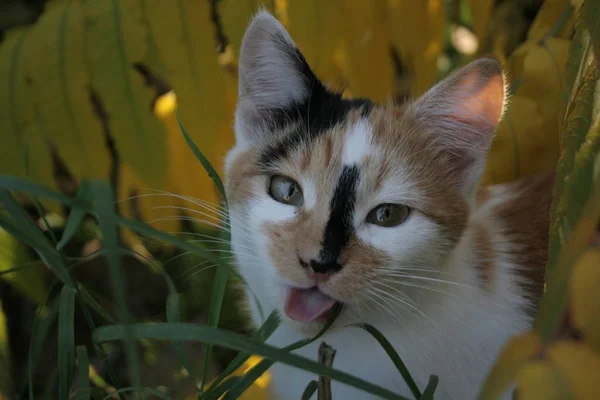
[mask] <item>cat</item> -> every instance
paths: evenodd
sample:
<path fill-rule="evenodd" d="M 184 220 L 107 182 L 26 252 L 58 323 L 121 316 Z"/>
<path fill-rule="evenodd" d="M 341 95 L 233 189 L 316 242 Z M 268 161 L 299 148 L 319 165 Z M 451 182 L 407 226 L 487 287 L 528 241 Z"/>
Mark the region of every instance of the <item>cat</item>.
<path fill-rule="evenodd" d="M 348 99 L 329 89 L 316 76 L 284 27 L 268 11 L 257 12 L 244 34 L 239 60 L 239 94 L 234 123 L 235 143 L 225 158 L 225 175 L 235 264 L 247 284 L 248 305 L 254 326 L 261 326 L 264 316 L 276 309 L 283 321 L 266 343 L 281 347 L 316 333 L 323 325 L 337 301 L 343 305 L 342 313 L 322 339 L 336 350 L 334 367 L 407 397 L 413 396 L 381 346 L 366 332 L 352 325 L 363 321 L 382 331 L 402 358 L 422 391 L 431 373 L 440 376 L 436 399 L 474 399 L 507 338 L 530 328 L 542 290 L 548 233 L 548 218 L 554 175 L 553 171 L 510 183 L 492 186 L 478 185 L 494 133 L 507 105 L 506 81 L 501 63 L 492 58 L 479 58 L 454 72 L 417 99 L 402 105 L 377 105 L 367 99 Z M 277 362 L 271 369 L 270 393 L 274 399 L 298 399 L 315 375 Z M 375 396 L 333 380 L 333 399 L 369 399 Z M 316 361 L 320 340 L 296 352 Z"/>

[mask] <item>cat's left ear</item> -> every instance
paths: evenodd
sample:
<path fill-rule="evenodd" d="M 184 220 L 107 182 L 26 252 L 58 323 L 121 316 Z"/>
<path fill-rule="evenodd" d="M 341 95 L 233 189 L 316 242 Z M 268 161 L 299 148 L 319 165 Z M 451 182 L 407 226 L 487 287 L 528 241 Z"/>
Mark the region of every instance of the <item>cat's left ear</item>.
<path fill-rule="evenodd" d="M 235 126 L 237 142 L 251 142 L 262 140 L 276 120 L 292 117 L 288 111 L 309 99 L 310 92 L 321 85 L 289 34 L 280 22 L 266 11 L 260 11 L 254 18 L 247 29 L 242 42 L 239 60 L 239 76 L 238 99 Z"/>
<path fill-rule="evenodd" d="M 507 92 L 505 88 L 505 79 L 501 63 L 494 58 L 481 58 L 463 67 L 433 87 L 412 105 L 411 109 L 414 116 L 426 130 L 447 160 L 447 167 L 451 178 L 465 195 L 469 195 L 479 180 L 485 166 L 486 157 L 496 128 L 503 115 L 505 109 Z"/>

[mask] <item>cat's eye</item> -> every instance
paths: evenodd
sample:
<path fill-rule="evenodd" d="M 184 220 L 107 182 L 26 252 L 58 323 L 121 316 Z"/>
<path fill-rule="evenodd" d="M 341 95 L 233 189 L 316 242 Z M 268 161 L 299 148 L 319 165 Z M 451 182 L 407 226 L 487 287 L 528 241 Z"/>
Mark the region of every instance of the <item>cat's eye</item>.
<path fill-rule="evenodd" d="M 410 213 L 410 208 L 404 205 L 386 203 L 378 206 L 369 212 L 367 216 L 367 222 L 376 225 L 383 227 L 393 227 L 401 224 L 407 219 Z"/>
<path fill-rule="evenodd" d="M 269 193 L 272 198 L 279 202 L 299 207 L 303 204 L 303 194 L 297 182 L 289 178 L 281 176 L 275 176 L 271 178 L 269 185 Z"/>

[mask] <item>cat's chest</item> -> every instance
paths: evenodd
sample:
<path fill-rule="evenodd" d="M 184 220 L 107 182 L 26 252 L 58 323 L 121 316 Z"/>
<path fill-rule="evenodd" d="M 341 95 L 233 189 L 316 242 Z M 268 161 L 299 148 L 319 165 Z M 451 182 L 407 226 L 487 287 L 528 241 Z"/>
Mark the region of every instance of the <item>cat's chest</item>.
<path fill-rule="evenodd" d="M 524 328 L 518 318 L 512 319 L 509 314 L 491 320 L 483 317 L 484 309 L 481 316 L 467 320 L 461 319 L 459 328 L 450 324 L 460 322 L 448 314 L 450 310 L 440 310 L 440 315 L 435 316 L 437 327 L 425 319 L 404 327 L 390 321 L 382 321 L 378 326 L 400 355 L 419 387 L 424 388 L 431 374 L 440 376 L 436 399 L 474 399 L 487 373 L 506 339 Z M 320 342 L 324 341 L 337 351 L 333 367 L 409 398 L 413 397 L 401 376 L 386 353 L 372 336 L 358 328 L 349 327 L 331 332 L 315 342 L 296 351 L 303 356 L 316 361 Z M 272 367 L 272 399 L 289 399 L 298 398 L 308 383 L 318 378 L 313 374 L 278 363 Z M 378 398 L 348 386 L 333 381 L 333 398 L 353 400 L 372 399 Z M 282 325 L 268 341 L 279 348 L 301 339 L 301 335 L 292 328 Z"/>

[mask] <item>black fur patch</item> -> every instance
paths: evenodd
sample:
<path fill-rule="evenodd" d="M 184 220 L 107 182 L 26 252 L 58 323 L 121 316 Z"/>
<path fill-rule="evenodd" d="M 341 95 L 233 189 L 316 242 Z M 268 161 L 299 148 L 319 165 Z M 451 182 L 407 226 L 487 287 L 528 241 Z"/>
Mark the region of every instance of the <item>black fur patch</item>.
<path fill-rule="evenodd" d="M 338 270 L 342 267 L 337 262 L 341 252 L 347 244 L 354 231 L 353 224 L 353 215 L 356 196 L 356 189 L 360 176 L 360 172 L 358 166 L 350 166 L 343 169 L 330 204 L 330 215 L 325 228 L 322 248 L 319 255 L 319 260 L 314 264 L 323 271 L 317 271 L 311 261 L 311 265 L 316 272 L 325 272 L 328 270 Z"/>
<path fill-rule="evenodd" d="M 308 98 L 301 102 L 296 102 L 288 106 L 267 111 L 266 119 L 269 123 L 269 129 L 278 130 L 292 123 L 299 123 L 298 128 L 278 143 L 267 148 L 260 157 L 259 164 L 262 168 L 267 168 L 289 155 L 291 151 L 304 142 L 311 142 L 317 137 L 345 119 L 351 110 L 361 108 L 363 115 L 368 114 L 372 107 L 372 102 L 367 99 L 356 99 L 348 100 L 342 98 L 341 93 L 335 93 L 326 89 L 313 72 L 303 56 L 297 48 L 289 45 L 282 37 L 274 41 L 281 46 L 280 50 L 296 63 L 296 70 L 304 77 L 306 86 L 309 90 Z"/>

